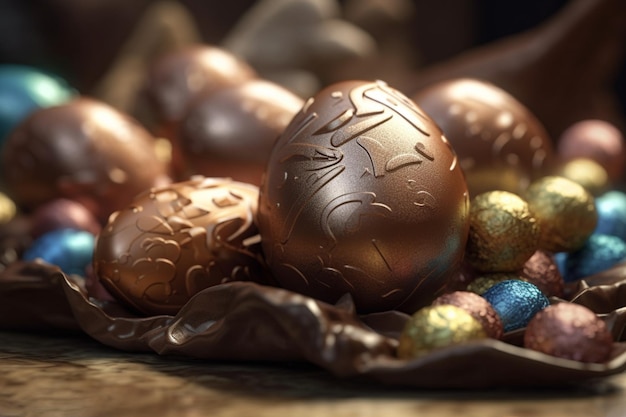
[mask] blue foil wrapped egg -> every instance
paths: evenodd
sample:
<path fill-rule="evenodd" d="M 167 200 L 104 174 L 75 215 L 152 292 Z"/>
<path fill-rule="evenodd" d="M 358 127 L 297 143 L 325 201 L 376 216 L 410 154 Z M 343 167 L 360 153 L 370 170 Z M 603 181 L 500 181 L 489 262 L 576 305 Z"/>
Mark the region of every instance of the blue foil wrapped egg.
<path fill-rule="evenodd" d="M 600 234 L 594 233 L 589 238 L 581 249 L 567 254 L 559 254 L 561 258 L 559 265 L 563 277 L 566 282 L 572 282 L 603 271 L 612 267 L 621 262 L 626 261 L 626 242 L 619 237 L 605 234 Z"/>
<path fill-rule="evenodd" d="M 547 307 L 550 304 L 548 298 L 542 293 L 538 287 L 531 283 L 519 280 L 506 280 L 494 285 L 485 292 L 482 296 L 491 304 L 502 321 L 504 332 L 508 332 L 525 327 L 535 314 Z"/>
<path fill-rule="evenodd" d="M 95 236 L 91 233 L 81 230 L 65 228 L 66 229 L 59 229 L 48 232 L 33 241 L 32 245 L 25 251 L 22 257 L 26 261 L 31 261 L 39 259 L 51 264 L 56 265 L 67 274 L 74 274 L 85 276 L 85 270 L 92 262 L 95 243 Z"/>
<path fill-rule="evenodd" d="M 0 147 L 11 130 L 33 111 L 42 108 L 64 103 L 77 94 L 66 81 L 58 77 L 36 68 L 27 66 L 5 64 L 0 66 Z"/>
<path fill-rule="evenodd" d="M 617 190 L 613 190 L 605 193 L 595 199 L 596 208 L 598 215 L 598 222 L 594 233 L 599 234 L 613 235 L 619 237 L 623 240 L 626 240 L 626 193 Z"/>

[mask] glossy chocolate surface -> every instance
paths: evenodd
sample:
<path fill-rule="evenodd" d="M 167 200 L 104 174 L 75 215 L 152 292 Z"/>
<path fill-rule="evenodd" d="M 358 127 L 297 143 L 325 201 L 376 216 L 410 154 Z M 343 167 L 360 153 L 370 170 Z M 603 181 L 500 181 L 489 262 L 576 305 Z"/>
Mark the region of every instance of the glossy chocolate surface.
<path fill-rule="evenodd" d="M 345 293 L 351 294 L 359 311 L 378 311 L 396 308 L 411 311 L 428 304 L 440 293 L 447 280 L 458 268 L 467 238 L 469 199 L 465 182 L 454 152 L 434 122 L 404 96 L 382 82 L 346 81 L 327 87 L 310 99 L 292 121 L 274 147 L 261 191 L 259 207 L 259 227 L 263 240 L 264 253 L 275 277 L 282 287 L 333 303 Z"/>
<path fill-rule="evenodd" d="M 440 82 L 418 92 L 411 98 L 438 124 L 457 153 L 461 167 L 466 175 L 469 190 L 472 197 L 486 191 L 503 190 L 518 193 L 532 181 L 542 175 L 550 166 L 553 156 L 552 142 L 541 123 L 522 103 L 505 91 L 494 85 L 477 79 L 461 78 Z"/>
<path fill-rule="evenodd" d="M 262 281 L 265 272 L 260 254 L 258 231 L 254 221 L 258 197 L 258 187 L 225 179 L 195 177 L 192 180 L 150 190 L 137 197 L 128 207 L 113 214 L 99 236 L 94 253 L 94 272 L 108 291 L 122 302 L 146 314 L 174 314 L 195 294 L 205 288 L 232 281 L 253 280 Z"/>
<path fill-rule="evenodd" d="M 239 181 L 260 185 L 262 176 L 265 171 L 273 145 L 275 141 L 304 103 L 302 99 L 279 85 L 265 80 L 250 80 L 235 86 L 202 94 L 193 101 L 182 119 L 178 136 L 182 155 L 188 173 L 203 175 L 209 177 L 230 177 Z"/>
<path fill-rule="evenodd" d="M 102 222 L 114 211 L 126 206 L 135 195 L 157 184 L 168 181 L 165 164 L 157 159 L 154 149 L 154 138 L 136 121 L 104 103 L 86 98 L 79 98 L 62 105 L 39 110 L 26 119 L 8 138 L 2 153 L 2 169 L 9 193 L 17 204 L 29 210 L 57 198 L 75 199 L 86 207 Z"/>

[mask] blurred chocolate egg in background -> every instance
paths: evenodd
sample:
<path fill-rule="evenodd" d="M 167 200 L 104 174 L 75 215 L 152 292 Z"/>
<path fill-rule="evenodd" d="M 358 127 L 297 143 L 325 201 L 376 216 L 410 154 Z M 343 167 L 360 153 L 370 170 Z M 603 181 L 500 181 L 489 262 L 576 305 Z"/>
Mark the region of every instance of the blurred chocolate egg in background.
<path fill-rule="evenodd" d="M 136 121 L 112 107 L 93 99 L 78 98 L 60 105 L 41 109 L 33 113 L 20 124 L 8 138 L 2 151 L 2 175 L 7 188 L 7 194 L 24 210 L 31 211 L 44 204 L 58 198 L 65 198 L 77 201 L 89 209 L 100 222 L 104 222 L 112 212 L 126 206 L 136 194 L 160 183 L 169 182 L 166 165 L 156 157 L 153 138 L 147 130 Z"/>
<path fill-rule="evenodd" d="M 617 127 L 607 121 L 599 120 L 582 120 L 572 125 L 563 132 L 558 141 L 557 150 L 558 155 L 562 160 L 567 161 L 579 158 L 587 158 L 596 162 L 606 170 L 611 182 L 615 184 L 624 180 L 624 170 L 626 163 L 624 136 Z"/>
<path fill-rule="evenodd" d="M 461 167 L 465 173 L 471 197 L 487 191 L 500 190 L 519 193 L 527 187 L 529 183 L 545 174 L 553 158 L 553 144 L 541 122 L 519 101 L 502 89 L 490 83 L 475 79 L 462 78 L 441 82 L 418 92 L 412 98 L 439 126 L 457 153 Z"/>
<path fill-rule="evenodd" d="M 212 177 L 230 177 L 239 181 L 259 185 L 267 164 L 271 150 L 276 140 L 304 103 L 302 99 L 282 86 L 266 80 L 254 79 L 215 92 L 209 91 L 199 95 L 190 105 L 181 120 L 178 136 L 182 158 L 185 163 L 185 176 L 196 174 Z"/>

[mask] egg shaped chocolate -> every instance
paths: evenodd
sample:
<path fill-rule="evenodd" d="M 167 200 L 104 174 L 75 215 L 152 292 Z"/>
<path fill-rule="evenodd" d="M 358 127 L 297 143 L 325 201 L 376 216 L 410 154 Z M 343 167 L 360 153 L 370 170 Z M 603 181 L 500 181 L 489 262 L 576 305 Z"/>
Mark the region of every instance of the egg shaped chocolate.
<path fill-rule="evenodd" d="M 229 177 L 239 181 L 259 185 L 275 141 L 304 103 L 302 99 L 283 87 L 265 80 L 251 80 L 235 86 L 203 94 L 193 101 L 182 119 L 178 135 L 183 159 L 188 173 L 214 177 Z"/>
<path fill-rule="evenodd" d="M 232 281 L 250 280 L 261 281 L 265 279 L 265 267 L 262 259 L 257 227 L 254 221 L 258 200 L 258 187 L 226 179 L 195 177 L 190 180 L 152 189 L 138 196 L 128 207 L 113 214 L 98 237 L 94 254 L 94 272 L 108 291 L 123 303 L 146 314 L 174 314 L 196 293 L 211 286 Z"/>
<path fill-rule="evenodd" d="M 179 121 L 191 100 L 200 93 L 216 91 L 221 88 L 236 85 L 242 82 L 256 77 L 256 73 L 253 68 L 244 61 L 228 51 L 219 47 L 206 45 L 193 45 L 164 54 L 159 57 L 149 69 L 146 82 L 146 92 L 154 108 L 157 118 L 165 124 Z"/>
<path fill-rule="evenodd" d="M 85 205 L 103 224 L 111 213 L 126 206 L 139 193 L 151 187 L 168 181 L 166 164 L 157 158 L 154 148 L 154 139 L 144 127 L 130 117 L 102 102 L 86 98 L 79 98 L 57 106 L 48 107 L 34 112 L 17 127 L 8 138 L 2 151 L 2 170 L 8 192 L 18 205 L 28 210 L 32 210 L 45 203 L 58 198 L 72 199 Z"/>
<path fill-rule="evenodd" d="M 501 190 L 519 193 L 533 180 L 540 177 L 552 164 L 554 150 L 551 140 L 543 125 L 522 103 L 505 91 L 490 83 L 471 78 L 461 78 L 440 82 L 420 91 L 411 98 L 439 125 L 458 155 L 460 165 L 465 173 L 469 191 L 472 197 L 486 191 Z"/>
<path fill-rule="evenodd" d="M 454 152 L 436 124 L 406 97 L 384 83 L 352 80 L 330 85 L 308 100 L 277 141 L 273 149 L 261 189 L 258 218 L 265 256 L 276 279 L 285 288 L 333 303 L 346 293 L 351 294 L 357 309 L 362 312 L 400 309 L 413 312 L 433 301 L 460 266 L 469 228 L 469 199 L 466 183 Z"/>

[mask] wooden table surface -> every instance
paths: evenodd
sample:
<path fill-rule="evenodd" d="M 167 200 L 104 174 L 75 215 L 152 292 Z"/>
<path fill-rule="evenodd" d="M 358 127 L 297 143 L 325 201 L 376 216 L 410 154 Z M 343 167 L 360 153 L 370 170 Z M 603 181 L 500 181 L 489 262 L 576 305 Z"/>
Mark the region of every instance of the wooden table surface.
<path fill-rule="evenodd" d="M 274 417 L 343 416 L 401 417 L 405 416 L 470 417 L 626 417 L 626 374 L 568 389 L 546 390 L 437 391 L 428 391 L 366 384 L 352 380 L 338 379 L 312 366 L 297 364 L 223 363 L 164 357 L 153 354 L 120 352 L 102 345 L 86 337 L 74 336 L 56 337 L 18 333 L 0 332 L 0 417 L 30 416 L 45 417 L 121 417 L 270 416 Z"/>

